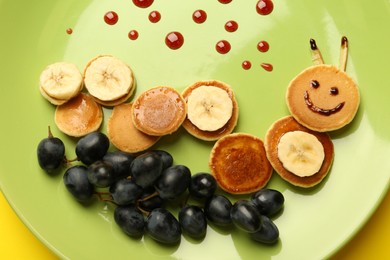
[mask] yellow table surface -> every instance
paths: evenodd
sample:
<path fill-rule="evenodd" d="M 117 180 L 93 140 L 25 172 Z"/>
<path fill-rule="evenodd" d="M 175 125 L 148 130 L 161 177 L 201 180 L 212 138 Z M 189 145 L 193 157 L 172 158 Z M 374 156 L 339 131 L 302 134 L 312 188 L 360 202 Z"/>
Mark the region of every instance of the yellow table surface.
<path fill-rule="evenodd" d="M 389 191 L 378 208 L 370 219 L 366 224 L 351 241 L 338 252 L 334 257 L 335 260 L 342 259 L 365 259 L 390 259 L 390 193 Z M 37 259 L 44 260 L 57 258 L 47 247 L 38 240 L 20 220 L 9 205 L 0 191 L 0 259 Z"/>

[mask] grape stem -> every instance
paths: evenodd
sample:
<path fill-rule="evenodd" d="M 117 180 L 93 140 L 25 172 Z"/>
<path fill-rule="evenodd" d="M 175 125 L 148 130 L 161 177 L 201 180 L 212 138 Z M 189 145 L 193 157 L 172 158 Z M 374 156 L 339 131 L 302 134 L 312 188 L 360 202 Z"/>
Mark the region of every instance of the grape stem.
<path fill-rule="evenodd" d="M 119 205 L 117 204 L 113 201 L 112 195 L 108 192 L 95 192 L 94 194 L 100 199 L 98 200 L 105 202 L 109 202 L 117 206 Z"/>
<path fill-rule="evenodd" d="M 50 125 L 48 125 L 48 138 L 53 138 L 54 137 L 51 131 Z"/>

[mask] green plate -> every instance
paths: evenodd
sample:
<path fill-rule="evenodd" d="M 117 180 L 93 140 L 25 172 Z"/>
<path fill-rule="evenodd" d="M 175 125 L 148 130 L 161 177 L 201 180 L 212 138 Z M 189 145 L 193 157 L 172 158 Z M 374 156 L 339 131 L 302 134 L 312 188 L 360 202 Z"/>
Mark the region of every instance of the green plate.
<path fill-rule="evenodd" d="M 0 0 L 0 33 L 2 40 L 0 54 L 1 102 L 0 116 L 2 120 L 0 160 L 0 187 L 18 215 L 37 237 L 60 257 L 74 259 L 150 258 L 163 259 L 247 259 L 262 258 L 316 259 L 329 257 L 348 241 L 368 219 L 388 189 L 390 173 L 390 125 L 386 118 L 390 110 L 389 68 L 388 63 L 390 4 L 388 0 L 366 1 L 347 0 L 341 1 L 274 0 L 274 11 L 265 17 L 256 12 L 256 1 L 233 0 L 230 4 L 223 4 L 215 0 L 184 1 L 180 0 L 156 1 L 148 8 L 137 8 L 132 1 L 69 0 L 16 1 Z M 145 236 L 142 240 L 131 240 L 113 222 L 113 206 L 99 201 L 84 207 L 74 200 L 64 187 L 61 174 L 50 176 L 44 173 L 37 164 L 36 149 L 38 142 L 47 135 L 47 126 L 51 125 L 54 134 L 65 141 L 68 158 L 75 157 L 74 148 L 76 140 L 63 135 L 56 127 L 54 121 L 54 106 L 41 97 L 38 86 L 39 75 L 46 65 L 63 60 L 75 63 L 81 71 L 89 59 L 101 54 L 111 54 L 127 62 L 134 70 L 137 81 L 137 95 L 143 90 L 158 85 L 168 85 L 181 90 L 196 80 L 217 79 L 228 83 L 234 88 L 240 108 L 239 122 L 235 132 L 246 132 L 264 138 L 267 129 L 275 121 L 289 113 L 284 98 L 288 82 L 302 70 L 312 65 L 308 39 L 315 38 L 327 64 L 339 64 L 340 40 L 343 35 L 347 36 L 350 44 L 347 72 L 358 84 L 362 98 L 359 110 L 353 122 L 348 127 L 330 134 L 335 146 L 335 160 L 329 176 L 317 187 L 305 190 L 292 187 L 274 174 L 267 187 L 280 190 L 286 198 L 284 211 L 273 219 L 280 230 L 280 242 L 273 246 L 267 246 L 251 241 L 246 234 L 235 229 L 226 230 L 209 225 L 204 241 L 195 241 L 183 236 L 180 246 L 164 247 Z M 165 149 L 173 154 L 176 164 L 186 164 L 193 172 L 208 171 L 207 162 L 212 143 L 199 141 L 182 130 L 161 139 L 155 148 Z M 172 51 L 164 44 L 165 35 L 172 31 L 180 31 L 186 40 L 181 48 Z M 225 55 L 214 50 L 216 43 L 223 38 L 231 43 L 231 51 Z M 197 25 L 192 19 L 192 13 L 199 8 L 208 14 L 206 22 Z M 103 15 L 110 10 L 117 12 L 119 19 L 117 24 L 109 25 L 104 22 Z M 161 12 L 161 21 L 151 24 L 147 15 L 154 10 Z M 236 32 L 227 32 L 223 26 L 230 20 L 235 20 L 239 26 Z M 262 39 L 270 44 L 269 52 L 258 52 L 256 45 Z M 139 32 L 139 39 L 133 40 L 128 39 L 128 32 L 134 29 Z M 252 63 L 251 69 L 245 71 L 240 65 L 246 59 Z M 262 69 L 261 63 L 273 64 L 273 72 Z M 106 108 L 104 130 L 111 110 Z M 69 27 L 74 31 L 71 35 L 66 32 Z"/>

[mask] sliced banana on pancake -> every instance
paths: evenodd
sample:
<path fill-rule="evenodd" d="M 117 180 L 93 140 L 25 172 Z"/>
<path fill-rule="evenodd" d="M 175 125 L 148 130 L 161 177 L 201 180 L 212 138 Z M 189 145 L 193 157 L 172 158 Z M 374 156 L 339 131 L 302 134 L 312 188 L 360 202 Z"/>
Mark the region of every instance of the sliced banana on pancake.
<path fill-rule="evenodd" d="M 78 95 L 81 91 L 83 87 L 83 79 L 81 74 L 76 65 L 66 62 L 58 62 L 47 66 L 42 72 L 39 79 L 40 90 L 43 96 L 51 102 L 58 103 L 57 101 L 66 101 Z"/>
<path fill-rule="evenodd" d="M 238 121 L 239 109 L 238 104 L 233 89 L 226 83 L 215 80 L 204 80 L 195 82 L 187 87 L 182 93 L 183 97 L 187 103 L 187 110 L 193 110 L 187 112 L 187 116 L 182 126 L 193 136 L 202 140 L 209 141 L 215 141 L 226 135 L 230 134 L 234 129 Z M 211 92 L 209 96 L 206 96 L 204 91 L 201 90 L 207 89 Z M 197 95 L 196 90 L 200 88 L 201 89 Z M 217 129 L 215 130 L 202 130 L 204 129 Z M 221 90 L 226 93 L 221 94 Z"/>
<path fill-rule="evenodd" d="M 188 119 L 196 126 L 200 129 L 204 131 L 214 131 L 219 129 L 225 125 L 228 122 L 232 115 L 233 109 L 233 104 L 231 99 L 226 91 L 220 88 L 212 86 L 200 86 L 192 91 L 188 98 L 187 102 L 188 108 Z"/>
<path fill-rule="evenodd" d="M 319 171 L 322 165 L 325 155 L 323 146 L 314 135 L 303 131 L 290 131 L 292 132 L 287 132 L 283 135 L 281 137 L 278 144 L 278 157 L 281 162 L 286 169 L 295 174 L 301 177 L 311 176 Z"/>
<path fill-rule="evenodd" d="M 332 164 L 334 156 L 334 149 L 332 140 L 327 133 L 316 132 L 309 129 L 300 124 L 291 116 L 286 116 L 274 122 L 267 131 L 264 142 L 267 157 L 272 166 L 280 177 L 290 183 L 296 186 L 306 188 L 312 187 L 320 183 L 328 174 Z"/>
<path fill-rule="evenodd" d="M 118 100 L 130 94 L 134 89 L 134 77 L 131 68 L 126 64 L 120 60 L 112 56 L 98 56 L 88 63 L 84 71 L 84 79 L 85 85 L 89 93 L 94 97 L 95 97 L 97 102 L 101 101 L 103 103 Z"/>

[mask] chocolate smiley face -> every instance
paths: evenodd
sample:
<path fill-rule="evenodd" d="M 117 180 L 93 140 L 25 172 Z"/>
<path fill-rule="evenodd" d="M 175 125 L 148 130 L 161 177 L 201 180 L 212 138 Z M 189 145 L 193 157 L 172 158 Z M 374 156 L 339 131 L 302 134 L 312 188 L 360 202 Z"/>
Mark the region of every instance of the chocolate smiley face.
<path fill-rule="evenodd" d="M 346 125 L 352 121 L 358 109 L 360 101 L 360 96 L 359 91 L 352 78 L 345 73 L 334 66 L 322 64 L 310 67 L 299 74 L 290 82 L 286 95 L 287 104 L 291 114 L 298 122 L 310 129 L 315 131 L 322 132 L 336 130 Z"/>

